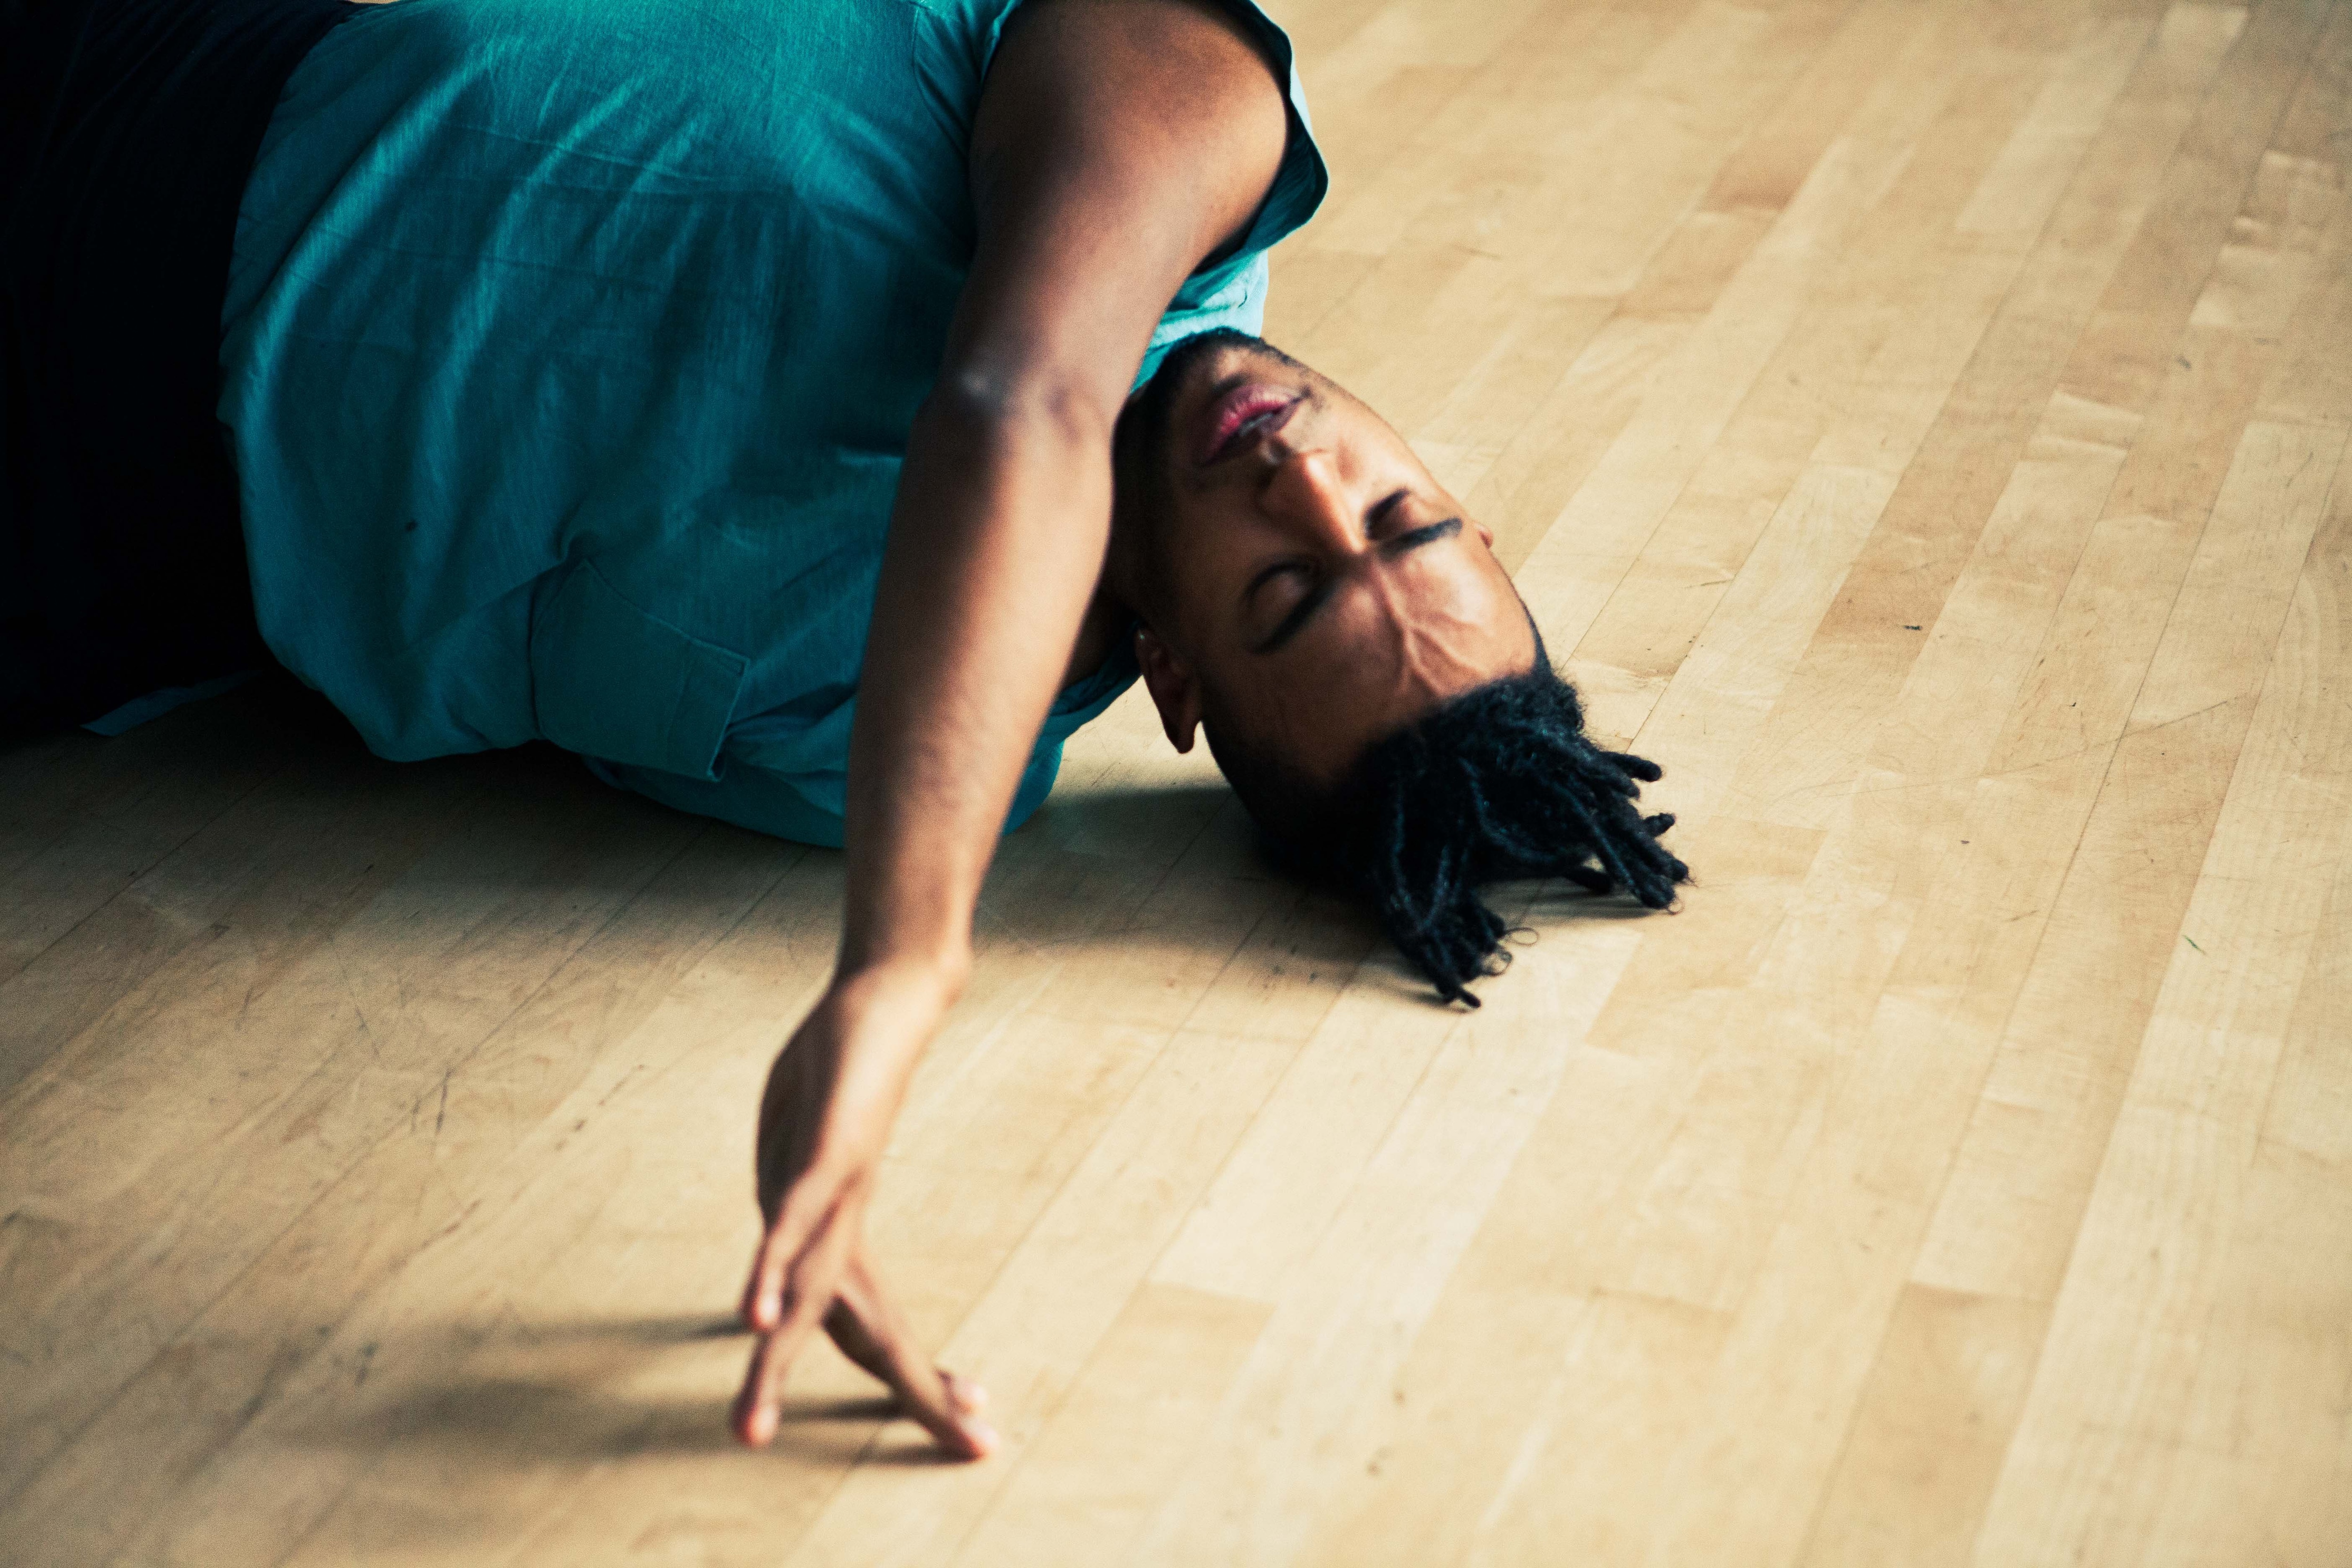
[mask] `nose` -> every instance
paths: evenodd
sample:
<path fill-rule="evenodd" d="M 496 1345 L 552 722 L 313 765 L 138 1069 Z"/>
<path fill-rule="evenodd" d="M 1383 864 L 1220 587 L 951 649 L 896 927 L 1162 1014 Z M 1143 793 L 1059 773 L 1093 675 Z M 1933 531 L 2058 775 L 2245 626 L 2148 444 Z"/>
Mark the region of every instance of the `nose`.
<path fill-rule="evenodd" d="M 1284 455 L 1268 476 L 1261 496 L 1262 505 L 1269 517 L 1319 547 L 1352 553 L 1364 550 L 1368 543 L 1361 510 L 1332 452 L 1318 448 Z"/>

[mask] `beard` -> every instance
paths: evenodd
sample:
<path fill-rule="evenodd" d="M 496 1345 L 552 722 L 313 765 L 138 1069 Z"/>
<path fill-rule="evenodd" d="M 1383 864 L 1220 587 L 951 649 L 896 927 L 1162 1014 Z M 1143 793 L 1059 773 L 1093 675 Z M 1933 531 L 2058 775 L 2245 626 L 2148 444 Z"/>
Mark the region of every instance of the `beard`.
<path fill-rule="evenodd" d="M 1164 487 L 1177 403 L 1189 379 L 1208 357 L 1228 348 L 1263 353 L 1288 363 L 1287 358 L 1263 340 L 1232 328 L 1217 328 L 1186 338 L 1171 350 L 1143 388 L 1130 396 L 1115 426 L 1113 440 L 1114 460 L 1122 481 L 1130 471 L 1150 476 Z"/>
<path fill-rule="evenodd" d="M 1171 350 L 1143 388 L 1130 395 L 1115 426 L 1112 442 L 1116 516 L 1154 549 L 1162 545 L 1174 512 L 1171 449 L 1176 439 L 1175 423 L 1181 396 L 1208 361 L 1222 350 L 1237 349 L 1262 355 L 1295 371 L 1306 368 L 1264 340 L 1233 328 L 1215 328 L 1186 338 Z"/>

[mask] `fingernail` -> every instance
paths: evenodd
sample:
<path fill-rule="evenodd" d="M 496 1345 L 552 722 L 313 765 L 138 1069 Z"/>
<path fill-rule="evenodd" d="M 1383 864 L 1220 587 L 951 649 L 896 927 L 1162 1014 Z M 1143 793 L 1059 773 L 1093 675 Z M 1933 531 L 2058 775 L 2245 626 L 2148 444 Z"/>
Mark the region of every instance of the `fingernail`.
<path fill-rule="evenodd" d="M 984 1421 L 971 1419 L 961 1424 L 967 1436 L 982 1453 L 992 1453 L 1000 1444 L 1000 1436 L 994 1428 Z"/>

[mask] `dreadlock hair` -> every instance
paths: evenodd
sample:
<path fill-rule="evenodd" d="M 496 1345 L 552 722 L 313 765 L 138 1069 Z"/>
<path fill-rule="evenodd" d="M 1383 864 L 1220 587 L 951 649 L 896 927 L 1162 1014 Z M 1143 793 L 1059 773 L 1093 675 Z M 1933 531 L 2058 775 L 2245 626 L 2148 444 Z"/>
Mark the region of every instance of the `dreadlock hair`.
<path fill-rule="evenodd" d="M 1502 880 L 1560 877 L 1597 894 L 1622 889 L 1649 909 L 1667 908 L 1689 868 L 1656 841 L 1675 821 L 1672 814 L 1641 815 L 1634 806 L 1642 783 L 1659 780 L 1662 769 L 1639 756 L 1598 749 L 1584 733 L 1582 707 L 1574 688 L 1551 668 L 1538 637 L 1534 668 L 1466 691 L 1368 749 L 1336 790 L 1313 788 L 1271 756 L 1211 731 L 1212 752 L 1256 823 L 1269 858 L 1295 871 L 1338 883 L 1369 904 L 1397 948 L 1426 974 L 1444 1001 L 1479 1005 L 1465 985 L 1507 966 L 1503 940 L 1509 929 L 1480 895 L 1482 886 Z"/>

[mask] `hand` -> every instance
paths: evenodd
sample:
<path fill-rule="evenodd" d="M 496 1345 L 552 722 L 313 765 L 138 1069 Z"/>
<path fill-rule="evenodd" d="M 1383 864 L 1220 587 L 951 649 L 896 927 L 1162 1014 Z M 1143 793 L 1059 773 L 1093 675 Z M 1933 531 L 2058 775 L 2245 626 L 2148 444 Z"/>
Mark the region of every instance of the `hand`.
<path fill-rule="evenodd" d="M 946 1008 L 946 991 L 917 975 L 838 982 L 792 1038 L 772 1067 L 762 1100 L 757 1151 L 758 1190 L 765 1227 L 740 1307 L 744 1322 L 761 1336 L 732 1415 L 736 1435 L 748 1445 L 763 1446 L 777 1429 L 779 1397 L 789 1366 L 812 1329 L 820 1322 L 848 1358 L 891 1387 L 908 1413 L 925 1426 L 944 1450 L 960 1458 L 982 1458 L 994 1447 L 995 1436 L 978 1416 L 985 1396 L 977 1387 L 938 1368 L 920 1353 L 872 1266 L 861 1232 L 866 1205 L 912 1064 Z"/>

